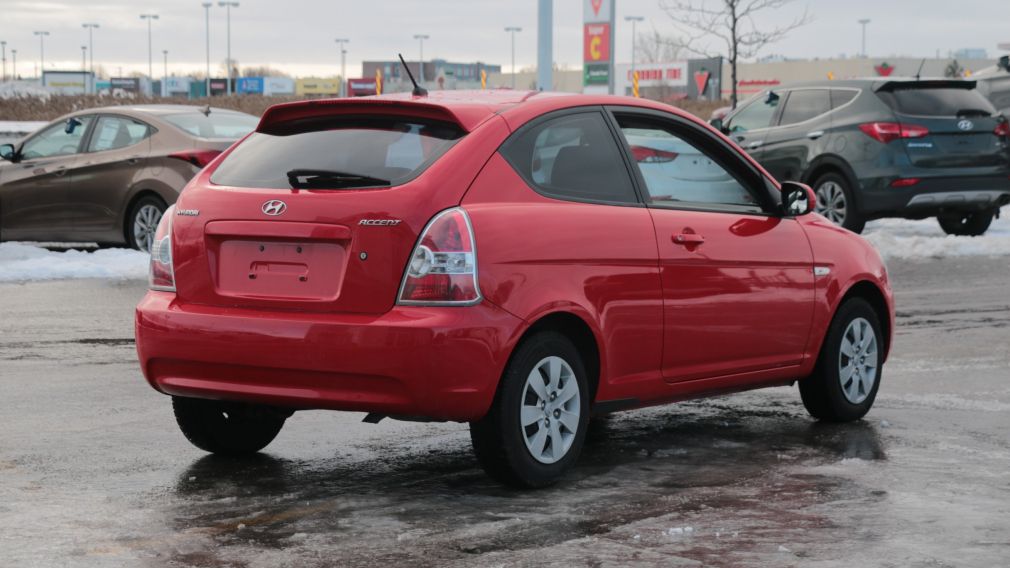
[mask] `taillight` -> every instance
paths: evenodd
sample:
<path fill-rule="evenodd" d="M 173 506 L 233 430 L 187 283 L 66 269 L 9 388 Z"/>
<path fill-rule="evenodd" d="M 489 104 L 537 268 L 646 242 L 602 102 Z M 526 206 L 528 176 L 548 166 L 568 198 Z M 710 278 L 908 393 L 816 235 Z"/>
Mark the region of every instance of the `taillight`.
<path fill-rule="evenodd" d="M 640 146 L 632 146 L 631 149 L 634 160 L 639 163 L 663 163 L 670 162 L 676 159 L 679 154 L 675 152 L 666 151 Z"/>
<path fill-rule="evenodd" d="M 468 214 L 461 208 L 453 208 L 440 212 L 427 224 L 410 256 L 403 278 L 397 303 L 403 305 L 472 305 L 481 299 L 477 279 L 476 257 L 473 233 Z"/>
<path fill-rule="evenodd" d="M 198 168 L 202 168 L 209 164 L 216 157 L 221 154 L 221 150 L 195 150 L 191 151 L 184 151 L 171 154 L 168 157 L 182 160 L 190 163 Z"/>
<path fill-rule="evenodd" d="M 175 206 L 173 205 L 166 210 L 158 225 L 151 248 L 151 253 L 149 273 L 149 288 L 154 290 L 175 292 L 175 288 L 171 238 L 172 220 L 174 216 Z"/>
<path fill-rule="evenodd" d="M 894 188 L 912 187 L 920 182 L 920 178 L 900 178 L 891 182 L 890 187 Z"/>
<path fill-rule="evenodd" d="M 998 123 L 993 133 L 999 137 L 1010 137 L 1010 122 L 1005 120 Z"/>
<path fill-rule="evenodd" d="M 860 130 L 865 134 L 878 141 L 886 144 L 894 140 L 905 138 L 921 138 L 929 135 L 929 130 L 925 127 L 917 125 L 899 123 L 883 122 L 873 122 L 859 125 Z"/>

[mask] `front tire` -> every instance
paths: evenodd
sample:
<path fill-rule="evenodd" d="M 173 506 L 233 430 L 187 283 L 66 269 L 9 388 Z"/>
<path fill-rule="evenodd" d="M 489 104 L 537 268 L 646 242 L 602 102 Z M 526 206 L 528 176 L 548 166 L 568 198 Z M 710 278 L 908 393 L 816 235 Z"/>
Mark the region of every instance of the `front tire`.
<path fill-rule="evenodd" d="M 237 456 L 254 454 L 268 445 L 276 437 L 288 416 L 275 409 L 265 406 L 242 403 L 179 397 L 173 397 L 173 407 L 176 420 L 182 432 L 191 443 L 198 448 L 214 454 Z"/>
<path fill-rule="evenodd" d="M 149 253 L 157 227 L 167 207 L 164 201 L 154 195 L 147 195 L 138 200 L 130 209 L 126 218 L 126 233 L 127 243 L 131 248 Z"/>
<path fill-rule="evenodd" d="M 835 172 L 829 172 L 817 178 L 813 185 L 817 201 L 815 211 L 824 216 L 834 223 L 858 234 L 862 232 L 865 226 L 865 219 L 859 210 L 854 197 L 853 189 L 845 176 Z"/>
<path fill-rule="evenodd" d="M 471 439 L 478 461 L 489 476 L 505 484 L 523 488 L 545 487 L 556 482 L 576 463 L 584 443 L 589 417 L 589 392 L 585 367 L 578 350 L 568 338 L 556 332 L 540 332 L 525 340 L 513 355 L 506 369 L 491 409 L 484 418 L 470 424 Z"/>
<path fill-rule="evenodd" d="M 963 236 L 981 236 L 988 230 L 995 216 L 995 210 L 987 210 L 974 212 L 957 213 L 942 215 L 937 217 L 940 226 L 944 232 L 950 235 Z"/>
<path fill-rule="evenodd" d="M 875 399 L 880 383 L 883 360 L 884 346 L 879 318 L 869 303 L 861 298 L 854 298 L 845 302 L 838 310 L 830 326 L 812 375 L 799 381 L 799 388 L 803 404 L 811 415 L 819 420 L 833 422 L 847 422 L 861 419 L 870 409 Z"/>

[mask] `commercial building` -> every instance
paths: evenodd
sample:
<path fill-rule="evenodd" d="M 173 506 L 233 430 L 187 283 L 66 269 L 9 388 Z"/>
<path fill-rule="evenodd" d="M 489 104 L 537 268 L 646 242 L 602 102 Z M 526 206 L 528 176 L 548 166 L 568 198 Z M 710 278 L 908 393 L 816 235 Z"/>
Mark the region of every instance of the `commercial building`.
<path fill-rule="evenodd" d="M 426 86 L 443 89 L 480 88 L 481 70 L 490 75 L 501 73 L 501 66 L 482 62 L 464 63 L 451 62 L 440 59 L 433 59 L 424 62 L 423 78 Z M 411 84 L 399 59 L 388 61 L 363 61 L 361 78 L 374 78 L 377 71 L 381 72 L 384 92 L 393 92 L 406 90 L 405 85 Z M 421 81 L 420 64 L 416 61 L 406 61 L 407 65 L 416 80 Z"/>

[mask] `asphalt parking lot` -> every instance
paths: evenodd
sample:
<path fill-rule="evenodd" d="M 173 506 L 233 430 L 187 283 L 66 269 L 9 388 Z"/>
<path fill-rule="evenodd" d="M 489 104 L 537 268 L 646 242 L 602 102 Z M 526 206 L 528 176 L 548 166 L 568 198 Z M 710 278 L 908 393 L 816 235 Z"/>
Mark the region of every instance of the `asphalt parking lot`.
<path fill-rule="evenodd" d="M 145 289 L 138 280 L 77 280 L 0 284 L 0 376 L 3 433 L 0 454 L 0 564 L 10 566 L 123 566 L 590 565 L 618 565 L 633 561 L 655 566 L 1000 566 L 1010 557 L 1010 306 L 1007 258 L 978 257 L 889 262 L 897 296 L 899 328 L 876 405 L 865 421 L 847 425 L 816 425 L 804 412 L 795 389 L 782 388 L 620 414 L 596 423 L 576 472 L 554 489 L 524 493 L 505 489 L 486 478 L 471 455 L 465 424 L 361 423 L 362 415 L 320 412 L 297 413 L 261 457 L 238 461 L 207 456 L 189 445 L 175 426 L 168 399 L 147 387 L 135 362 L 131 311 Z"/>

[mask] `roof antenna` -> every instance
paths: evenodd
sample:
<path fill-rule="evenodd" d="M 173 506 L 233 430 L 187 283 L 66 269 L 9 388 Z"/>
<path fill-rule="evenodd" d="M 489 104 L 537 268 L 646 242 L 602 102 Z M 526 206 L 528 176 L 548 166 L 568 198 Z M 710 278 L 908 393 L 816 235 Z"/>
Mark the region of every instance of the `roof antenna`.
<path fill-rule="evenodd" d="M 414 87 L 412 93 L 413 96 L 428 96 L 428 91 L 422 87 L 418 85 L 404 59 L 402 54 L 398 54 L 399 58 L 411 81 Z M 423 65 L 423 61 L 418 64 Z"/>
<path fill-rule="evenodd" d="M 923 58 L 918 69 L 916 74 L 915 77 L 916 80 L 920 80 L 921 72 L 923 67 L 926 60 L 927 59 Z"/>

